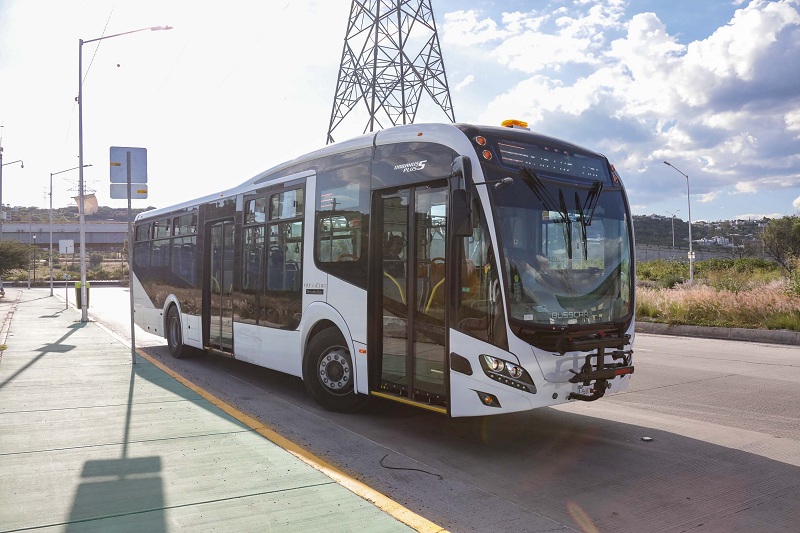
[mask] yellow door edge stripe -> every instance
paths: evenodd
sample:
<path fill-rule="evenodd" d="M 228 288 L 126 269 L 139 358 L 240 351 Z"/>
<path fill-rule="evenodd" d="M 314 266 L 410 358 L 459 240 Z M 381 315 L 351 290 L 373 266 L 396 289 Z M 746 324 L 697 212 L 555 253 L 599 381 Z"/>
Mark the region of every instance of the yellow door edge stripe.
<path fill-rule="evenodd" d="M 420 402 L 414 401 L 409 399 L 388 394 L 376 391 L 371 391 L 370 394 L 374 396 L 405 404 L 442 414 L 447 414 L 447 409 L 443 407 L 430 405 Z"/>
<path fill-rule="evenodd" d="M 321 472 L 349 490 L 420 533 L 448 533 L 445 529 L 399 504 L 388 497 L 346 474 L 297 444 L 284 437 L 258 420 L 246 414 L 201 388 L 152 357 L 137 348 L 136 353 L 164 372 L 226 413 L 252 429 L 270 441 L 289 452 L 300 460 Z"/>

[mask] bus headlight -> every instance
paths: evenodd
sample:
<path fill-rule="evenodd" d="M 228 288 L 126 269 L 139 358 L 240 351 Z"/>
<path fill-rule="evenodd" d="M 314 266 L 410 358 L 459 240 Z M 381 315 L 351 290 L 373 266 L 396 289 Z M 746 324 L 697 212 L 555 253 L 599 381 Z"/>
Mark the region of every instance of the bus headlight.
<path fill-rule="evenodd" d="M 486 366 L 491 370 L 495 372 L 502 372 L 505 363 L 501 360 L 487 355 L 483 355 L 484 361 L 486 362 Z"/>
<path fill-rule="evenodd" d="M 479 360 L 484 373 L 493 380 L 517 389 L 532 393 L 536 393 L 536 387 L 527 371 L 519 365 L 485 354 L 481 354 Z"/>
<path fill-rule="evenodd" d="M 519 379 L 522 375 L 524 371 L 520 366 L 515 365 L 511 363 L 507 363 L 506 366 L 508 372 L 511 377 L 515 379 Z"/>

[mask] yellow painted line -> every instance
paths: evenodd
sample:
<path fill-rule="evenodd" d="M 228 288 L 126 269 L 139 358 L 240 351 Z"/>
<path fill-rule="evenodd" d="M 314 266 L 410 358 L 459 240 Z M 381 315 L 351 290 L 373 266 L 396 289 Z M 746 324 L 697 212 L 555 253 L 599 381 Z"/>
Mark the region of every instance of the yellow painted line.
<path fill-rule="evenodd" d="M 448 533 L 445 529 L 408 509 L 379 492 L 351 477 L 312 453 L 286 438 L 257 420 L 223 401 L 170 369 L 151 356 L 137 349 L 136 353 L 211 403 L 307 464 L 321 472 L 349 490 L 420 533 Z"/>

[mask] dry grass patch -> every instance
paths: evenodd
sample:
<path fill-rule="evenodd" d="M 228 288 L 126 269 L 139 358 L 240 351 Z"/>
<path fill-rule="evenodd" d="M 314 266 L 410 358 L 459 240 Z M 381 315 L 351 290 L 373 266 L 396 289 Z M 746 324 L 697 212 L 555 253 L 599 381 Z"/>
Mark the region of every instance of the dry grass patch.
<path fill-rule="evenodd" d="M 637 288 L 637 316 L 641 319 L 672 324 L 683 324 L 722 327 L 732 327 L 766 329 L 786 329 L 800 331 L 800 296 L 787 293 L 784 281 L 773 281 L 766 284 L 746 290 L 733 291 L 713 288 L 703 284 L 690 285 L 686 283 L 677 285 L 671 289 L 664 289 L 641 287 Z"/>

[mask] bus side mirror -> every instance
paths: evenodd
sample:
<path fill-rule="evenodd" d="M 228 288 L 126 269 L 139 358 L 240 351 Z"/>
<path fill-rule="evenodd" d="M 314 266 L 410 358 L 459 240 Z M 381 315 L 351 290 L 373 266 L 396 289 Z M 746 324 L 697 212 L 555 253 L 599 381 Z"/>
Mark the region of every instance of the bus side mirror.
<path fill-rule="evenodd" d="M 472 179 L 471 174 L 471 162 L 468 156 L 461 155 L 455 158 L 452 164 L 452 176 L 460 176 L 464 180 L 463 184 L 471 183 Z"/>
<path fill-rule="evenodd" d="M 472 235 L 472 227 L 469 196 L 466 190 L 462 189 L 457 189 L 452 191 L 451 200 L 450 215 L 452 223 L 452 233 L 457 237 L 468 237 Z"/>

